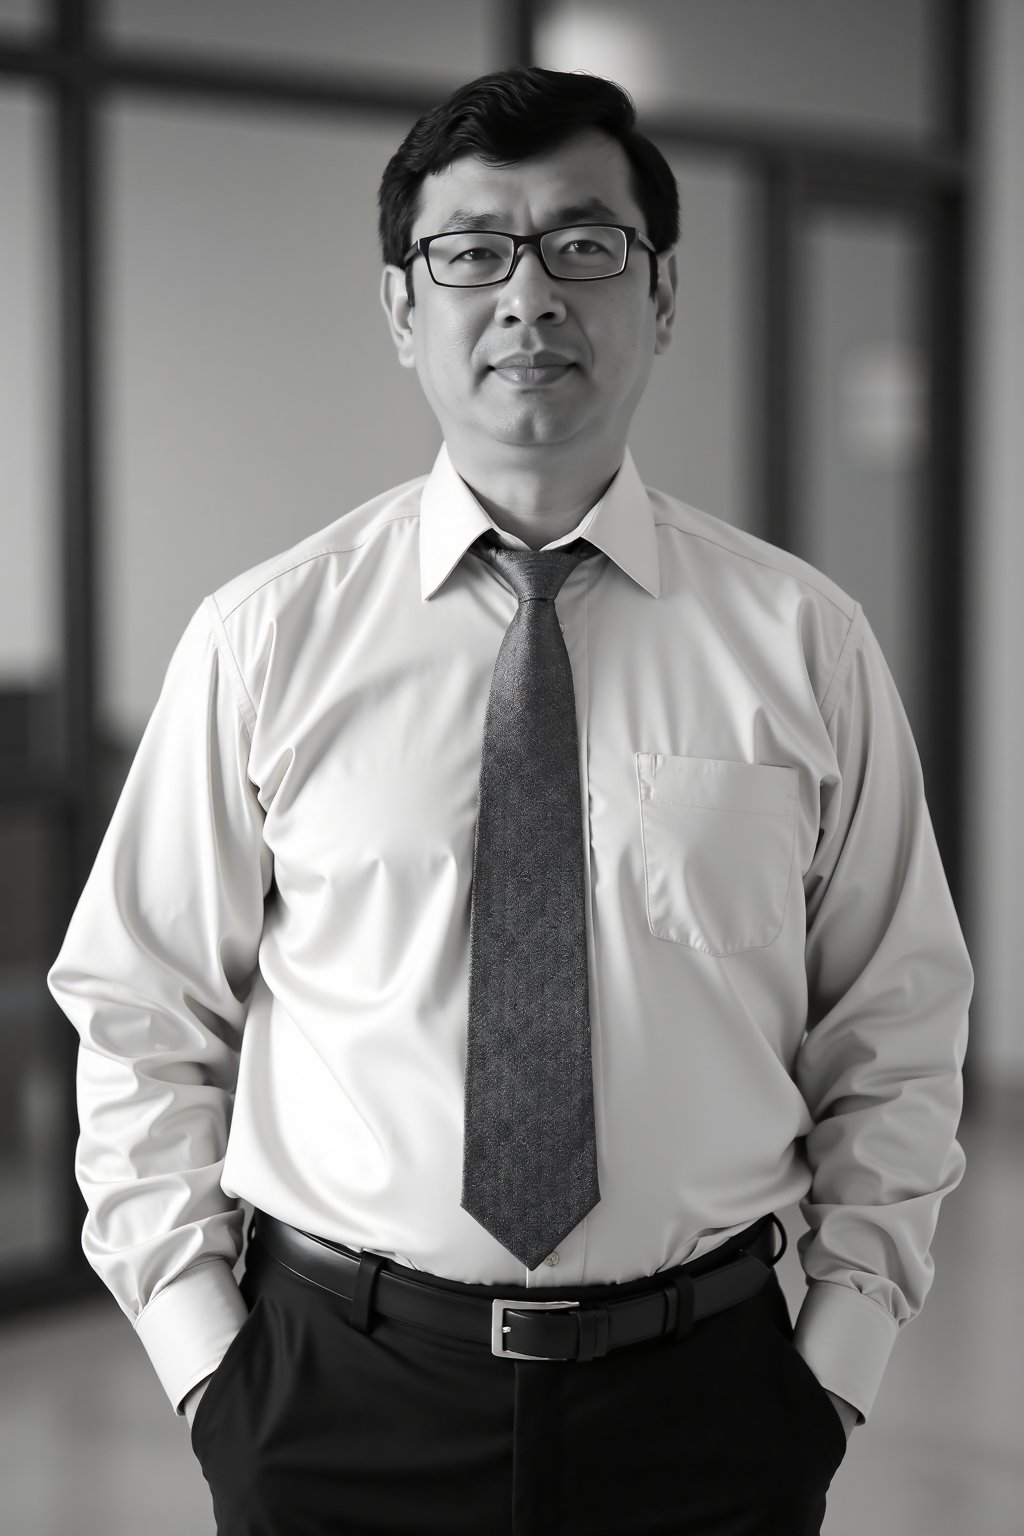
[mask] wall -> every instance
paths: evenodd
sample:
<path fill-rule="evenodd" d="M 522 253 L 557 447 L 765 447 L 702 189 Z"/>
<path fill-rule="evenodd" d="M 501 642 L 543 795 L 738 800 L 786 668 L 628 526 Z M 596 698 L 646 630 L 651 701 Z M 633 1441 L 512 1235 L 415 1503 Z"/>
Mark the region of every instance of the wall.
<path fill-rule="evenodd" d="M 59 632 L 54 573 L 57 554 L 56 465 L 49 438 L 55 403 L 54 335 L 51 296 L 53 291 L 52 234 L 43 184 L 46 112 L 30 88 L 6 84 L 0 99 L 0 216 L 3 222 L 0 280 L 0 618 L 0 687 L 45 685 L 57 663 Z"/>
<path fill-rule="evenodd" d="M 975 275 L 975 474 L 968 528 L 972 621 L 969 637 L 967 846 L 969 850 L 969 936 L 977 974 L 974 1062 L 979 1079 L 1024 1087 L 1024 943 L 1021 930 L 1024 919 L 1024 645 L 1021 622 L 1021 586 L 1024 575 L 1024 119 L 1024 5 L 1018 0 L 987 0 L 986 33 L 977 94 L 983 139 L 982 173 Z"/>

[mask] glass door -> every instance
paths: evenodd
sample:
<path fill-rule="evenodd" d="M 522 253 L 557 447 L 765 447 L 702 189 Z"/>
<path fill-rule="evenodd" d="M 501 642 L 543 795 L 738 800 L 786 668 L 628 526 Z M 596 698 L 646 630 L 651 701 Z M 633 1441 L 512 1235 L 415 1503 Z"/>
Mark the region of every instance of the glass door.
<path fill-rule="evenodd" d="M 926 504 L 929 451 L 927 317 L 922 299 L 927 289 L 925 233 L 914 210 L 812 202 L 800 210 L 792 289 L 795 354 L 793 442 L 799 445 L 793 470 L 794 511 L 792 537 L 794 549 L 861 602 L 889 663 L 924 756 L 930 747 L 930 547 L 936 532 Z"/>

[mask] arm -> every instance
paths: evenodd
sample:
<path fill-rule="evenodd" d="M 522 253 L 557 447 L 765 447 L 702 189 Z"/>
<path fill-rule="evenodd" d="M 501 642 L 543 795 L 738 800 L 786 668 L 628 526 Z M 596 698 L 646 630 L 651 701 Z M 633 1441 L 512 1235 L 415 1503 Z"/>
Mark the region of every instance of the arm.
<path fill-rule="evenodd" d="M 794 1072 L 814 1122 L 805 1147 L 814 1182 L 801 1208 L 810 1228 L 798 1245 L 810 1287 L 797 1322 L 796 1344 L 825 1387 L 868 1414 L 898 1329 L 920 1309 L 932 1281 L 930 1250 L 940 1201 L 961 1179 L 965 1160 L 955 1138 L 962 1100 L 961 1076 L 972 975 L 926 809 L 919 761 L 901 702 L 873 634 L 855 623 L 849 644 L 856 648 L 827 722 L 839 771 L 822 789 L 821 834 L 806 877 L 808 1026 Z"/>
<path fill-rule="evenodd" d="M 231 1269 L 241 1249 L 243 1213 L 220 1185 L 246 1005 L 256 964 L 271 865 L 262 837 L 263 813 L 247 775 L 249 732 L 243 684 L 213 613 L 206 606 L 194 616 L 173 656 L 160 697 L 49 979 L 50 989 L 79 1032 L 78 1094 L 81 1128 L 75 1168 L 88 1208 L 83 1234 L 85 1254 L 135 1326 L 174 1405 L 215 1368 L 247 1313 Z"/>

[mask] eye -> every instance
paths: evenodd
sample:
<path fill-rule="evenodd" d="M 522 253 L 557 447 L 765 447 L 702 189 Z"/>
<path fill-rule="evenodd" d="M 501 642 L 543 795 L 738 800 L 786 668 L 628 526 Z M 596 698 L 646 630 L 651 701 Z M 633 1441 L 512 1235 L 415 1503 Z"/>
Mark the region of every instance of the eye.
<path fill-rule="evenodd" d="M 476 264 L 482 261 L 493 260 L 497 259 L 497 253 L 492 249 L 486 247 L 474 246 L 462 250 L 452 255 L 449 259 L 449 264 Z"/>
<path fill-rule="evenodd" d="M 507 259 L 506 242 L 500 238 L 489 233 L 474 231 L 462 231 L 445 235 L 434 240 L 431 247 L 433 259 L 448 268 L 465 268 L 500 262 Z"/>
<path fill-rule="evenodd" d="M 618 257 L 621 234 L 616 230 L 607 230 L 599 226 L 575 226 L 552 232 L 549 243 L 555 246 L 557 259 L 569 262 L 603 262 Z"/>

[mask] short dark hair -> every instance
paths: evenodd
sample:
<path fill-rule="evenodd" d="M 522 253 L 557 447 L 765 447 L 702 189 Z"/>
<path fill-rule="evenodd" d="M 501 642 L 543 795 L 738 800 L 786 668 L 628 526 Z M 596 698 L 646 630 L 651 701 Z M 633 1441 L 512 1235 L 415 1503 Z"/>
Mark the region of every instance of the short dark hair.
<path fill-rule="evenodd" d="M 573 136 L 589 129 L 600 129 L 620 144 L 629 162 L 633 192 L 645 220 L 647 234 L 659 253 L 674 245 L 679 235 L 679 199 L 676 179 L 660 150 L 636 128 L 636 109 L 628 93 L 612 81 L 582 72 L 559 72 L 532 66 L 514 66 L 471 80 L 422 117 L 413 126 L 385 168 L 378 193 L 378 228 L 384 263 L 400 266 L 409 246 L 421 186 L 428 175 L 439 172 L 461 156 L 474 155 L 493 164 L 514 164 L 554 149 Z M 657 270 L 652 256 L 651 292 L 655 291 Z"/>

